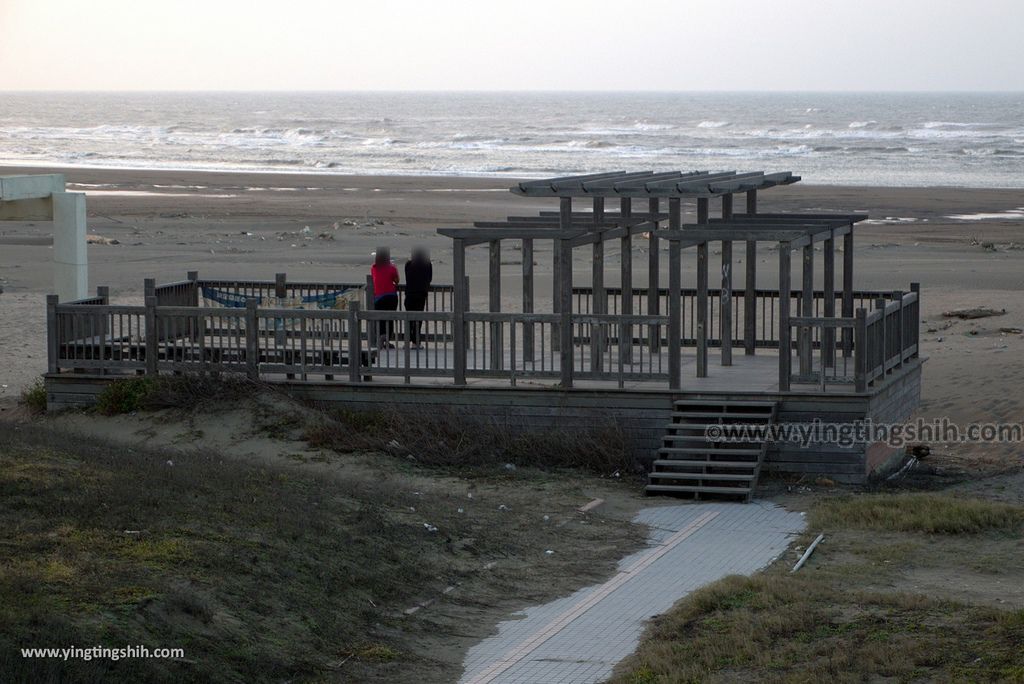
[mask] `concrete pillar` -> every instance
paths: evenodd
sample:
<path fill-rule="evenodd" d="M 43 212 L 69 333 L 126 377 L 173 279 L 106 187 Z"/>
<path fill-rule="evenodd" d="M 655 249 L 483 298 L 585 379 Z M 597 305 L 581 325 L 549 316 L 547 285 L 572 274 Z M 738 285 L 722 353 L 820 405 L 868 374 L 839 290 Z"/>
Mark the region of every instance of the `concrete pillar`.
<path fill-rule="evenodd" d="M 54 289 L 62 301 L 72 301 L 87 297 L 88 283 L 86 196 L 82 193 L 54 193 L 52 197 L 53 207 L 53 223 Z"/>

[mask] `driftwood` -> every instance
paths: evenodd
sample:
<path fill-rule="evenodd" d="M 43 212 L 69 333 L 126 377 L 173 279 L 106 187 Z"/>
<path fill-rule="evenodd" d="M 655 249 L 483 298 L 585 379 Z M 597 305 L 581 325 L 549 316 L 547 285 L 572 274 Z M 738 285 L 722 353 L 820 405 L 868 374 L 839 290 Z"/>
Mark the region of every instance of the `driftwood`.
<path fill-rule="evenodd" d="M 1006 315 L 1006 309 L 997 310 L 983 307 L 977 308 L 972 308 L 947 311 L 942 314 L 945 318 L 957 318 L 963 320 L 967 320 Z"/>

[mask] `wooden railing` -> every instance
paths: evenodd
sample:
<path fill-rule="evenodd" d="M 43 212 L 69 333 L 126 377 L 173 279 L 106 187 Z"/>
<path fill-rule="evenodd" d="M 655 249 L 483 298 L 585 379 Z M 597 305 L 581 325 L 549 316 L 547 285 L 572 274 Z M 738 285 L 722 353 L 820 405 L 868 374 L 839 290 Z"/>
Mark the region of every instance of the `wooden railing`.
<path fill-rule="evenodd" d="M 253 377 L 268 376 L 343 378 L 356 383 L 373 377 L 434 378 L 461 385 L 471 378 L 505 379 L 512 385 L 528 380 L 553 380 L 570 387 L 574 380 L 608 382 L 623 388 L 626 382 L 650 382 L 679 387 L 681 348 L 701 346 L 694 313 L 696 292 L 686 291 L 678 338 L 672 339 L 669 315 L 603 313 L 536 313 L 435 310 L 420 312 L 364 310 L 358 301 L 346 309 L 301 309 L 260 306 L 256 299 L 282 283 L 203 281 L 193 278 L 157 287 L 147 281 L 145 306 L 111 305 L 105 288 L 95 297 L 66 304 L 47 298 L 49 372 L 73 371 L 111 373 L 239 372 Z M 779 353 L 779 389 L 787 392 L 792 384 L 813 385 L 822 391 L 833 385 L 850 385 L 862 392 L 918 354 L 920 305 L 917 285 L 910 292 L 856 293 L 863 303 L 875 294 L 873 311 L 860 307 L 853 316 L 796 315 L 789 318 L 790 349 Z M 205 283 L 250 296 L 244 308 L 198 306 L 198 293 Z M 755 303 L 766 312 L 764 331 L 777 331 L 778 292 L 759 291 Z M 339 283 L 292 283 L 293 291 L 316 294 L 338 290 Z M 759 337 L 760 347 L 778 346 L 777 332 Z M 440 302 L 451 303 L 452 286 L 438 286 Z M 382 334 L 389 343 L 377 349 Z"/>
<path fill-rule="evenodd" d="M 857 309 L 854 317 L 837 317 L 833 318 L 796 316 L 790 318 L 790 326 L 796 334 L 792 335 L 793 343 L 789 354 L 780 355 L 781 367 L 788 369 L 796 352 L 798 372 L 788 374 L 792 383 L 813 383 L 823 390 L 829 385 L 853 384 L 856 391 L 863 391 L 919 354 L 920 291 L 915 283 L 910 292 L 895 291 L 875 298 L 872 312 L 862 307 Z M 844 352 L 845 331 L 853 338 L 852 359 Z"/>
<path fill-rule="evenodd" d="M 756 289 L 754 295 L 754 348 L 779 348 L 779 290 Z M 696 345 L 697 329 L 697 305 L 698 291 L 694 288 L 682 288 L 681 294 L 683 346 Z M 708 290 L 708 310 L 707 343 L 709 347 L 720 347 L 722 343 L 722 289 L 712 288 Z M 733 346 L 741 349 L 746 342 L 745 329 L 747 299 L 745 289 L 731 290 L 732 320 L 731 329 Z M 811 311 L 803 312 L 803 294 L 801 290 L 791 290 L 791 309 L 798 316 L 824 317 L 826 295 L 822 289 L 813 291 Z M 597 313 L 600 309 L 596 304 L 593 288 L 573 287 L 573 312 L 577 314 Z M 858 308 L 872 308 L 877 298 L 890 300 L 894 293 L 883 291 L 854 291 L 851 298 L 850 315 Z M 622 289 L 615 287 L 604 288 L 603 310 L 609 314 L 619 314 L 623 304 Z M 632 288 L 632 312 L 648 316 L 650 307 L 649 288 Z M 665 315 L 669 309 L 669 290 L 663 287 L 658 293 L 658 314 Z M 834 310 L 842 315 L 842 292 L 834 292 Z"/>
<path fill-rule="evenodd" d="M 208 288 L 224 293 L 242 298 L 254 298 L 262 302 L 274 299 L 312 298 L 342 291 L 365 289 L 364 305 L 370 309 L 373 301 L 372 283 L 369 279 L 365 282 L 344 282 L 288 281 L 285 274 L 277 274 L 274 281 L 246 280 L 230 280 L 196 279 L 194 282 L 195 302 L 159 301 L 160 305 L 167 304 L 198 305 L 201 301 L 203 288 Z M 447 284 L 430 285 L 426 307 L 427 311 L 452 311 L 454 298 L 454 286 Z M 189 281 L 156 287 L 156 293 L 159 299 L 162 290 L 168 290 L 185 285 Z M 405 283 L 398 285 L 399 299 L 399 311 L 404 308 Z"/>

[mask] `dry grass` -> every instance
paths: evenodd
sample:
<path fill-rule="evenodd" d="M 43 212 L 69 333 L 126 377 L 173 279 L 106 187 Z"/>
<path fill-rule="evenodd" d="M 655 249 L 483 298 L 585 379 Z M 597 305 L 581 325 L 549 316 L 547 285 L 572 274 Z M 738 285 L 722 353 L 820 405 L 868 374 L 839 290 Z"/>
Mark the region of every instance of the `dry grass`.
<path fill-rule="evenodd" d="M 1003 503 L 977 499 L 962 498 L 942 494 L 920 493 L 903 493 L 899 494 L 875 494 L 843 497 L 821 502 L 811 511 L 810 526 L 820 529 L 853 528 L 887 531 L 918 532 L 933 534 L 968 534 L 991 530 L 1014 531 L 1024 523 L 1024 508 Z"/>
<path fill-rule="evenodd" d="M 892 679 L 898 681 L 1024 681 L 1024 656 L 1019 649 L 1024 637 L 1024 612 L 1005 613 L 994 609 L 970 607 L 916 595 L 862 591 L 843 591 L 813 576 L 772 574 L 751 577 L 731 576 L 691 594 L 668 614 L 655 620 L 637 654 L 621 664 L 613 681 L 619 684 L 637 684 L 718 681 L 854 682 Z"/>
<path fill-rule="evenodd" d="M 427 610 L 412 620 L 401 612 L 453 585 L 465 586 L 465 594 L 447 594 L 447 610 L 456 610 L 461 599 L 479 616 L 484 600 L 540 600 L 601 578 L 633 543 L 628 523 L 574 524 L 573 479 L 561 478 L 551 486 L 563 493 L 556 503 L 538 483 L 505 482 L 498 495 L 479 490 L 468 499 L 465 484 L 282 463 L 242 461 L 207 452 L 186 453 L 117 447 L 27 425 L 0 434 L 0 682 L 215 681 L 448 681 L 458 676 L 436 651 L 447 646 Z M 19 656 L 20 646 L 94 645 L 184 647 L 187 661 L 150 660 L 94 661 L 25 660 Z M 569 515 L 569 525 L 543 524 L 539 507 L 553 515 Z M 489 560 L 500 560 L 497 568 L 483 571 Z M 466 631 L 467 619 L 459 619 L 457 632 Z M 566 551 L 545 557 L 548 547 Z"/>
<path fill-rule="evenodd" d="M 578 469 L 605 476 L 632 474 L 635 465 L 629 455 L 621 428 L 614 423 L 602 428 L 529 431 L 514 425 L 481 421 L 458 415 L 453 410 L 441 410 L 412 412 L 394 410 L 374 411 L 325 411 L 324 419 L 307 429 L 306 438 L 312 446 L 344 453 L 364 451 L 381 451 L 405 457 L 420 465 L 468 470 L 479 469 L 486 473 L 494 473 L 496 468 L 509 464 L 550 470 L 568 468 Z"/>
<path fill-rule="evenodd" d="M 47 394 L 42 378 L 31 385 L 25 387 L 22 391 L 20 397 L 20 401 L 24 405 L 33 413 L 39 414 L 45 413 L 47 406 Z"/>
<path fill-rule="evenodd" d="M 141 410 L 155 410 L 171 408 L 191 410 L 239 400 L 268 389 L 268 385 L 236 374 L 230 374 L 220 377 L 197 374 L 189 374 L 178 376 L 137 377 L 116 380 L 105 387 L 97 397 L 96 410 L 105 416 L 129 413 Z"/>
<path fill-rule="evenodd" d="M 754 577 L 731 576 L 690 594 L 649 627 L 636 654 L 617 667 L 615 684 L 638 684 L 719 681 L 815 682 L 822 681 L 1024 681 L 1024 610 L 1009 611 L 995 602 L 975 605 L 944 599 L 942 592 L 911 593 L 898 587 L 923 591 L 916 582 L 902 579 L 918 570 L 944 572 L 951 582 L 972 582 L 972 563 L 1006 570 L 1020 554 L 1015 532 L 1022 522 L 1020 507 L 947 495 L 902 493 L 846 496 L 818 501 L 808 513 L 809 529 L 800 541 L 804 546 L 821 530 L 827 537 L 806 567 L 794 575 L 788 572 L 800 549 Z M 984 595 L 980 587 L 976 594 L 959 594 L 969 601 Z"/>

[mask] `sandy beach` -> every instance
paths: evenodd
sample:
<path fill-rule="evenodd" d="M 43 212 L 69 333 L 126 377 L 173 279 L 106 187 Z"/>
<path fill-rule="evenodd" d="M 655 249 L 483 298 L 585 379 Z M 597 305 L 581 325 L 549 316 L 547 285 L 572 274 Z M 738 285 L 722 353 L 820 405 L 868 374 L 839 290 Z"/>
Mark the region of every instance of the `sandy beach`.
<path fill-rule="evenodd" d="M 449 241 L 436 235 L 436 229 L 555 208 L 552 203 L 525 199 L 507 192 L 513 181 L 505 178 L 364 176 L 24 168 L 0 168 L 0 174 L 65 172 L 70 189 L 88 193 L 90 234 L 98 237 L 90 249 L 90 287 L 109 285 L 115 301 L 136 302 L 146 276 L 161 282 L 183 279 L 187 270 L 197 270 L 206 277 L 270 279 L 279 271 L 295 279 L 362 281 L 375 247 L 387 245 L 401 262 L 415 244 L 431 250 L 437 283 L 451 281 Z M 761 192 L 760 211 L 848 210 L 869 212 L 873 220 L 857 227 L 856 288 L 908 289 L 911 281 L 921 282 L 924 308 L 923 352 L 929 359 L 925 373 L 922 414 L 929 417 L 947 416 L 956 421 L 1019 419 L 1024 400 L 1021 395 L 1024 312 L 1019 293 L 1024 287 L 1024 220 L 1017 211 L 1024 205 L 1024 190 L 816 186 L 800 184 Z M 10 398 L 44 371 L 44 295 L 50 291 L 52 249 L 48 224 L 8 223 L 0 225 L 0 376 L 3 397 Z M 942 312 L 975 305 L 1007 310 L 1004 315 L 967 322 L 943 317 Z M 548 293 L 549 247 L 537 244 L 538 296 Z M 759 276 L 772 283 L 777 260 L 767 250 L 760 254 Z M 647 256 L 642 244 L 635 246 L 634 279 L 644 283 Z M 469 257 L 470 276 L 482 277 L 487 261 L 482 251 Z M 608 283 L 615 283 L 619 256 L 614 248 L 607 253 Z M 520 267 L 517 253 L 508 253 L 503 260 L 513 284 Z M 576 268 L 582 275 L 589 267 L 589 254 L 577 249 Z M 693 282 L 694 261 L 684 257 L 684 285 Z M 1002 447 L 987 451 L 997 461 L 1010 455 Z M 693 205 L 684 202 L 685 220 L 692 220 Z M 486 296 L 482 281 L 474 297 Z"/>

